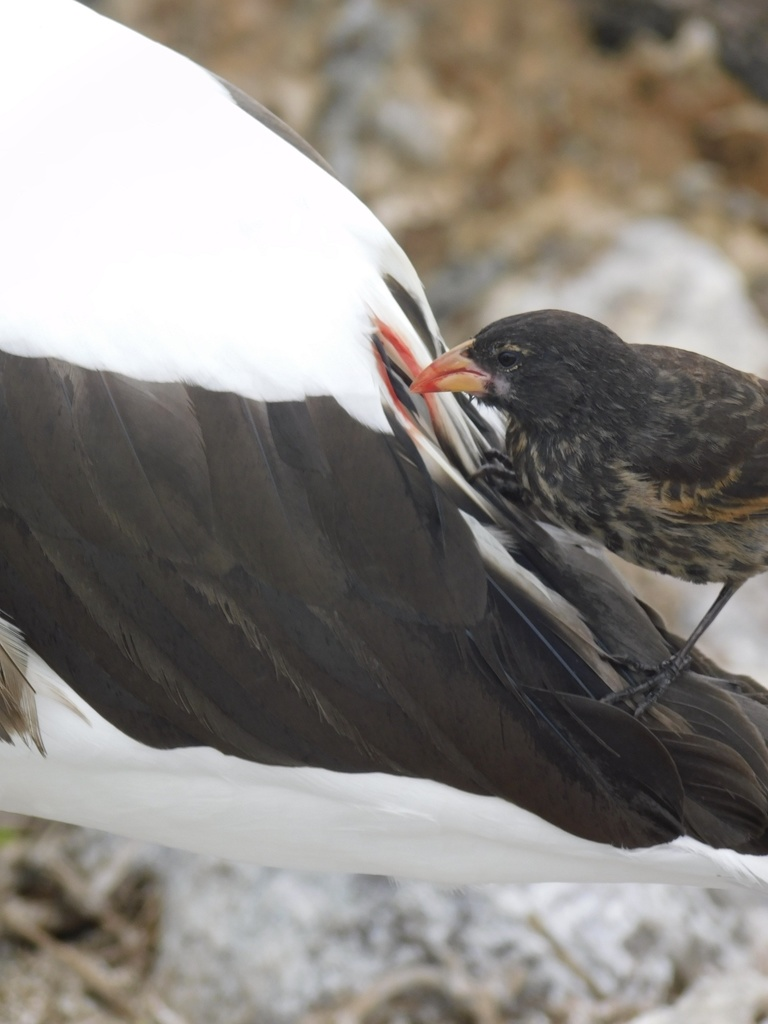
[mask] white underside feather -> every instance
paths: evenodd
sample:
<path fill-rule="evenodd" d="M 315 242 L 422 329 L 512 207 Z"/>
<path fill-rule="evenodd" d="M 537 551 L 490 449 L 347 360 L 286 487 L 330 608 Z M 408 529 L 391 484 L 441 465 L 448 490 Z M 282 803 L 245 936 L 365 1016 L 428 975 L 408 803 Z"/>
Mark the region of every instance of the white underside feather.
<path fill-rule="evenodd" d="M 580 839 L 499 798 L 474 796 L 431 781 L 376 774 L 343 774 L 322 769 L 261 766 L 202 747 L 154 751 L 124 736 L 89 707 L 33 655 L 30 659 L 31 680 L 39 691 L 38 712 L 48 752 L 47 759 L 22 744 L 0 746 L 0 807 L 67 821 L 140 839 L 268 866 L 395 875 L 452 884 L 521 881 L 647 881 L 722 887 L 768 887 L 768 861 L 711 848 L 688 838 L 645 850 L 628 851 Z"/>

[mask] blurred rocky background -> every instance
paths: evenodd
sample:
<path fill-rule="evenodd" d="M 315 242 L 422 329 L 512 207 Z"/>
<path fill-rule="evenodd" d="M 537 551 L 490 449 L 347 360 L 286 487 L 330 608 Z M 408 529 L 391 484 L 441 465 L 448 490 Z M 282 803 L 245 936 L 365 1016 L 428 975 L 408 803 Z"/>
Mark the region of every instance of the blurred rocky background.
<path fill-rule="evenodd" d="M 492 318 L 528 308 L 557 304 L 600 318 L 628 340 L 691 347 L 768 376 L 768 4 L 761 0 L 100 0 L 97 9 L 191 56 L 257 97 L 304 135 L 394 232 L 421 274 L 448 343 L 457 343 Z M 8 819 L 0 839 L 0 1021 L 16 1024 L 102 1024 L 123 1020 L 161 1024 L 389 1024 L 393 1022 L 747 1024 L 768 1021 L 768 904 L 759 897 L 654 887 L 510 886 L 459 893 L 371 878 L 315 877 L 223 864 L 67 828 Z M 704 649 L 730 667 L 768 681 L 768 588 L 761 579 L 748 584 L 708 635 Z M 709 591 L 627 569 L 634 583 L 681 633 L 690 629 L 714 595 Z"/>

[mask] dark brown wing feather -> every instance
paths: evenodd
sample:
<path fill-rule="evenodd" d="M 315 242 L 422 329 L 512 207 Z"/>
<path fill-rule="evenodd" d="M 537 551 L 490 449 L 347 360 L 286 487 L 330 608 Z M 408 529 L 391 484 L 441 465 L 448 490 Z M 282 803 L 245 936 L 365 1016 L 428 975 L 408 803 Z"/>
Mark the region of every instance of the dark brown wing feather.
<path fill-rule="evenodd" d="M 43 754 L 45 750 L 40 731 L 36 708 L 34 691 L 25 674 L 25 667 L 22 658 L 4 638 L 0 643 L 0 741 L 14 742 L 20 739 L 24 742 L 31 743 Z"/>
<path fill-rule="evenodd" d="M 315 766 L 350 772 L 379 771 L 433 779 L 470 792 L 507 798 L 579 836 L 628 847 L 652 845 L 688 833 L 708 843 L 762 851 L 768 813 L 766 722 L 750 723 L 751 691 L 734 682 L 741 704 L 721 685 L 691 682 L 696 698 L 690 710 L 669 704 L 645 723 L 599 701 L 609 685 L 586 661 L 558 619 L 514 580 L 484 566 L 468 525 L 452 500 L 436 487 L 406 432 L 377 434 L 348 416 L 331 397 L 268 405 L 178 384 L 147 384 L 50 361 L 0 357 L 0 607 L 22 628 L 30 644 L 95 708 L 130 735 L 160 747 L 202 744 L 265 763 Z M 496 502 L 523 565 L 578 606 L 612 651 L 622 642 L 644 659 L 667 654 L 665 642 L 638 605 L 584 551 L 561 545 L 528 519 Z"/>
<path fill-rule="evenodd" d="M 768 515 L 768 382 L 693 353 L 656 346 L 634 346 L 651 360 L 659 373 L 647 430 L 636 433 L 629 459 L 630 470 L 653 484 L 658 511 L 671 517 L 695 523 L 739 521 L 747 517 Z"/>

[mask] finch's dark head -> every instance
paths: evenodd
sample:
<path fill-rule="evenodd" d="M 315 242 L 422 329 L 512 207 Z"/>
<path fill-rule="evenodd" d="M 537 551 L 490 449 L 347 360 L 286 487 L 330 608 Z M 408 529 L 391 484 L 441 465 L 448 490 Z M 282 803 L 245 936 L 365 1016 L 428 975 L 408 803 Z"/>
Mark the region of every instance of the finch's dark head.
<path fill-rule="evenodd" d="M 604 403 L 606 388 L 615 387 L 617 374 L 629 377 L 631 373 L 632 349 L 600 322 L 577 314 L 558 310 L 540 310 L 512 316 L 496 321 L 482 329 L 473 339 L 451 350 L 428 366 L 413 382 L 412 389 L 418 392 L 443 391 L 463 391 L 477 396 L 480 400 L 508 411 L 524 423 L 560 422 L 578 407 Z"/>

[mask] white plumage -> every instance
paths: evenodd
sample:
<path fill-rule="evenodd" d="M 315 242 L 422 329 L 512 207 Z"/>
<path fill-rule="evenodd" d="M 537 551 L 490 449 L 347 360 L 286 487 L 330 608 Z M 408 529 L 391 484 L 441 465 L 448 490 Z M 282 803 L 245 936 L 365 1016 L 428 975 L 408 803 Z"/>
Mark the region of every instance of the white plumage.
<path fill-rule="evenodd" d="M 183 379 L 214 389 L 235 390 L 252 398 L 274 400 L 335 393 L 345 406 L 386 429 L 378 407 L 379 382 L 365 341 L 372 316 L 393 319 L 417 351 L 421 344 L 381 280 L 390 271 L 422 298 L 421 284 L 406 257 L 371 212 L 332 176 L 235 105 L 223 84 L 190 61 L 68 0 L 36 0 L 7 4 L 1 16 L 5 47 L 0 56 L 0 106 L 5 150 L 15 155 L 0 168 L 0 217 L 5 241 L 0 250 L 4 300 L 0 314 L 0 334 L 7 352 L 51 356 L 158 382 Z"/>

